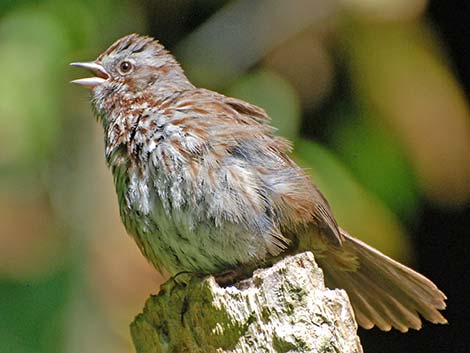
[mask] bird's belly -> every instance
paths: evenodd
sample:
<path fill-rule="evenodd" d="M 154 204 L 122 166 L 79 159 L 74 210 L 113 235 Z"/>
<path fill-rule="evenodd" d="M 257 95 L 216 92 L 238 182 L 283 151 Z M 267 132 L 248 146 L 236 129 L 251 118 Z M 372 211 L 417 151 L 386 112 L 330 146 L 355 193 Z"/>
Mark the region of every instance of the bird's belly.
<path fill-rule="evenodd" d="M 166 269 L 171 275 L 184 271 L 206 273 L 215 273 L 225 271 L 240 265 L 248 264 L 265 256 L 265 244 L 262 238 L 250 233 L 244 226 L 231 222 L 216 222 L 206 213 L 209 206 L 204 203 L 181 202 L 177 201 L 187 198 L 184 194 L 176 195 L 169 193 L 162 193 L 145 186 L 134 186 L 125 187 L 120 198 L 121 216 L 128 232 L 132 235 L 143 254 L 158 270 Z"/>
<path fill-rule="evenodd" d="M 194 214 L 188 210 L 173 210 L 170 214 L 157 202 L 151 215 L 142 215 L 138 217 L 129 214 L 122 217 L 128 231 L 134 238 L 145 257 L 159 270 L 163 268 L 173 275 L 182 271 L 205 273 L 215 273 L 224 271 L 240 265 L 249 263 L 257 256 L 249 252 L 256 240 L 246 234 L 239 226 L 227 224 L 218 227 L 208 222 L 194 219 Z"/>

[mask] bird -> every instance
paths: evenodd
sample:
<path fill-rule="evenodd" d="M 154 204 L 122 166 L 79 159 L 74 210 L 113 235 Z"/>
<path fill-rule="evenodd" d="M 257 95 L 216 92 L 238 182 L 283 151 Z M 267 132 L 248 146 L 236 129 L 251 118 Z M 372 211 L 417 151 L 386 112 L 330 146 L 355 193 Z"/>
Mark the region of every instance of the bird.
<path fill-rule="evenodd" d="M 436 324 L 447 324 L 446 320 L 440 311 L 446 308 L 446 296 L 431 280 L 352 236 L 338 225 L 328 202 L 309 176 L 289 155 L 292 148 L 290 141 L 276 135 L 266 111 L 248 102 L 193 85 L 176 59 L 156 39 L 134 33 L 119 39 L 93 61 L 71 63 L 71 65 L 89 70 L 94 76 L 72 81 L 91 90 L 91 103 L 95 116 L 103 128 L 106 162 L 112 173 L 123 224 L 147 260 L 159 271 L 167 271 L 173 276 L 183 272 L 215 275 L 223 283 L 227 277 L 231 282 L 242 276 L 248 276 L 254 269 L 271 265 L 283 257 L 311 250 L 322 271 L 327 287 L 344 289 L 349 296 L 358 324 L 367 330 L 375 326 L 384 331 L 396 329 L 402 332 L 422 327 L 422 318 Z"/>

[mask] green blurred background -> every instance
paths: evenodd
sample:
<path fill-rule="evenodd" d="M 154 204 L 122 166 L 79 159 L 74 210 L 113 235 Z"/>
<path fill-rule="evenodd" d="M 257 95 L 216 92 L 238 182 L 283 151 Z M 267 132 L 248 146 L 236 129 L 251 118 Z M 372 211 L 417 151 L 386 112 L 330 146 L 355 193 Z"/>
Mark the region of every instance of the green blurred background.
<path fill-rule="evenodd" d="M 83 72 L 69 67 L 68 62 L 92 60 L 117 38 L 134 31 L 156 37 L 173 52 L 195 84 L 248 100 L 266 109 L 281 134 L 295 141 L 295 159 L 307 169 L 330 201 L 340 223 L 347 231 L 430 276 L 449 295 L 448 326 L 438 327 L 427 324 L 421 332 L 384 334 L 376 330 L 360 332 L 365 352 L 463 352 L 468 345 L 464 318 L 469 316 L 469 292 L 466 284 L 468 249 L 469 160 L 468 53 L 462 29 L 466 28 L 464 9 L 451 2 L 416 0 L 292 0 L 194 0 L 116 1 L 0 0 L 0 353 L 133 353 L 128 327 L 150 293 L 156 293 L 163 278 L 149 267 L 121 226 L 110 173 L 105 169 L 101 129 L 92 117 L 87 92 L 68 83 L 71 79 L 82 77 Z"/>

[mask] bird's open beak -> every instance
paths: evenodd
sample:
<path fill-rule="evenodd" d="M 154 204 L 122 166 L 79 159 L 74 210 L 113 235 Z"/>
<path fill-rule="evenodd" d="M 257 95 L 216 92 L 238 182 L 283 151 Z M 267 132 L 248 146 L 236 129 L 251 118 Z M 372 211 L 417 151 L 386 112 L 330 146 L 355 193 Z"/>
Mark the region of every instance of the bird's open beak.
<path fill-rule="evenodd" d="M 95 77 L 84 78 L 71 81 L 73 83 L 81 85 L 87 88 L 91 89 L 103 83 L 109 79 L 109 75 L 101 64 L 94 62 L 74 62 L 69 65 L 87 69 L 94 73 Z"/>

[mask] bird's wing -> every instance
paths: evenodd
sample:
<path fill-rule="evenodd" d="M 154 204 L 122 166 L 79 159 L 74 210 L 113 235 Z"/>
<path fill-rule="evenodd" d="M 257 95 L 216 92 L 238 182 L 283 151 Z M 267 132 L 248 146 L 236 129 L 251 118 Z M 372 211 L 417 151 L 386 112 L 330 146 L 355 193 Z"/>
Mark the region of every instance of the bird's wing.
<path fill-rule="evenodd" d="M 280 229 L 292 230 L 298 227 L 310 227 L 314 225 L 325 235 L 328 240 L 337 245 L 341 244 L 342 237 L 337 224 L 327 201 L 303 169 L 298 166 L 288 155 L 291 149 L 291 144 L 286 140 L 273 134 L 275 129 L 269 125 L 270 118 L 264 110 L 256 106 L 241 100 L 229 97 L 204 89 L 198 89 L 187 94 L 192 104 L 184 98 L 184 92 L 177 105 L 188 115 L 189 111 L 188 107 L 192 107 L 189 115 L 196 117 L 190 122 L 196 127 L 204 127 L 203 131 L 208 131 L 207 139 L 210 144 L 211 151 L 216 153 L 221 157 L 242 160 L 245 166 L 258 174 L 263 185 L 256 186 L 268 190 L 273 209 L 273 216 Z M 196 101 L 198 106 L 193 106 Z"/>

